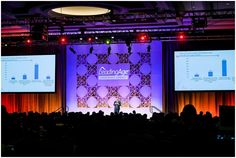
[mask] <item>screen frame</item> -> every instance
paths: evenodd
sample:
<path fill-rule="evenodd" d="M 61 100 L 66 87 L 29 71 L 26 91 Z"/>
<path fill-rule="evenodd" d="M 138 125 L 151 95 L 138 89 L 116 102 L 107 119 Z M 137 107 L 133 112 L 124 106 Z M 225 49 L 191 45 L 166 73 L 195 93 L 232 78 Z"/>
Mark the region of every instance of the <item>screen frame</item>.
<path fill-rule="evenodd" d="M 174 83 L 173 84 L 173 88 L 174 92 L 235 92 L 235 90 L 176 90 L 175 87 L 176 80 L 175 75 L 175 53 L 181 51 L 223 51 L 228 50 L 226 51 L 233 50 L 235 53 L 235 49 L 210 49 L 211 50 L 202 49 L 196 50 L 198 49 L 193 50 L 185 49 L 175 49 L 177 50 L 173 50 L 173 72 L 172 76 L 173 74 L 173 79 Z M 236 57 L 236 54 L 234 54 L 235 55 Z"/>
<path fill-rule="evenodd" d="M 1 93 L 6 94 L 39 94 L 37 93 L 42 94 L 52 94 L 57 93 L 57 76 L 58 78 L 57 73 L 57 54 L 55 53 L 40 53 L 28 54 L 24 53 L 26 54 L 20 53 L 13 53 L 9 54 L 2 54 L 1 57 L 4 56 L 38 56 L 42 55 L 43 56 L 50 55 L 54 55 L 55 57 L 55 71 L 54 76 L 55 74 L 55 83 L 54 90 L 52 91 L 38 92 L 36 91 L 30 92 L 24 91 L 26 92 L 2 92 L 1 90 Z"/>

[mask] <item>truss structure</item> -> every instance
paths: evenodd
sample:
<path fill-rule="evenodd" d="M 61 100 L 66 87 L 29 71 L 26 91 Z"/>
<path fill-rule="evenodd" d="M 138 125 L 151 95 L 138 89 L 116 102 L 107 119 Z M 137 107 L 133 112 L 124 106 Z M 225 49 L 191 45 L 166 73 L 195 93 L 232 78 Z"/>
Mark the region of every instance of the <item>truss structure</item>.
<path fill-rule="evenodd" d="M 134 38 L 135 34 L 142 32 L 148 32 L 152 38 L 156 38 L 164 40 L 175 40 L 176 32 L 186 32 L 189 38 L 202 39 L 218 39 L 223 37 L 218 35 L 224 35 L 224 38 L 234 38 L 234 33 L 225 31 L 208 30 L 208 24 L 211 20 L 218 19 L 235 19 L 235 10 L 229 9 L 224 10 L 210 10 L 186 11 L 180 15 L 174 11 L 169 11 L 167 10 L 163 11 L 151 10 L 146 13 L 118 14 L 110 14 L 98 16 L 80 17 L 57 17 L 52 18 L 35 16 L 23 17 L 16 19 L 2 19 L 1 22 L 2 28 L 5 28 L 13 26 L 18 26 L 27 28 L 25 32 L 2 32 L 2 42 L 11 41 L 10 38 L 18 38 L 30 36 L 32 35 L 32 27 L 40 24 L 45 26 L 47 30 L 48 41 L 55 41 L 59 35 L 67 35 L 74 39 L 78 40 L 80 38 L 84 39 L 89 36 L 98 37 L 113 35 L 122 40 L 128 35 Z"/>

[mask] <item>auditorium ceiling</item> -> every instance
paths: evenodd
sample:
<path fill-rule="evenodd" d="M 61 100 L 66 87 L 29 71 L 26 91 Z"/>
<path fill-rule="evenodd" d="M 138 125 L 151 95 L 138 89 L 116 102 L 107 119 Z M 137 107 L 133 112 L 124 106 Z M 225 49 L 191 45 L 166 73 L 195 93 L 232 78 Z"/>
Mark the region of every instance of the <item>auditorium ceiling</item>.
<path fill-rule="evenodd" d="M 31 31 L 32 26 L 40 24 L 46 26 L 49 35 L 55 35 L 63 31 L 68 34 L 85 34 L 89 35 L 100 34 L 114 34 L 132 32 L 147 32 L 153 35 L 161 37 L 168 36 L 168 37 L 173 36 L 176 32 L 187 31 L 196 36 L 204 34 L 210 38 L 224 35 L 224 39 L 230 36 L 234 38 L 235 20 L 235 1 L 106 1 L 102 2 L 96 1 L 84 1 L 80 2 L 76 1 L 27 1 L 2 1 L 1 4 L 1 24 L 2 37 L 7 37 L 16 35 L 20 33 L 26 33 Z M 66 6 L 83 6 L 100 7 L 110 10 L 110 12 L 105 14 L 92 16 L 73 16 L 56 13 L 51 11 L 50 9 L 64 7 Z"/>

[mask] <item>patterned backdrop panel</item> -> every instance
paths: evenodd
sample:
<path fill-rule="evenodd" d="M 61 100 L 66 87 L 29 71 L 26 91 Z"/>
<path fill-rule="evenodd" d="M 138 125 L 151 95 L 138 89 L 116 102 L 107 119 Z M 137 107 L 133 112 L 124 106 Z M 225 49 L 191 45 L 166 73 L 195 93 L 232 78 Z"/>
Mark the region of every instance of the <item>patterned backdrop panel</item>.
<path fill-rule="evenodd" d="M 151 89 L 151 56 L 149 52 L 143 52 L 136 51 L 129 54 L 127 49 L 123 49 L 119 51 L 119 47 L 113 47 L 118 49 L 116 50 L 112 50 L 113 53 L 109 54 L 106 52 L 101 52 L 105 49 L 96 49 L 97 53 L 77 54 L 77 60 L 76 64 L 77 74 L 76 72 L 77 80 L 77 90 L 76 94 L 77 100 L 77 107 L 82 108 L 100 108 L 104 107 L 113 108 L 113 103 L 116 99 L 120 99 L 122 103 L 122 107 L 132 108 L 136 108 L 147 107 L 151 106 L 151 96 L 152 98 Z M 130 69 L 129 74 L 129 85 L 115 85 L 111 86 L 105 85 L 98 85 L 98 74 L 97 65 L 100 64 L 129 64 Z"/>

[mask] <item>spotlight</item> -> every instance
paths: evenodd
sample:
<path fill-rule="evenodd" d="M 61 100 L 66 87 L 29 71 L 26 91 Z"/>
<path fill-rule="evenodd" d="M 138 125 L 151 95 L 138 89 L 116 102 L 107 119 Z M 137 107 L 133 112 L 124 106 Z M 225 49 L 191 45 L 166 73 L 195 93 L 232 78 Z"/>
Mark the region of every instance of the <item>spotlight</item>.
<path fill-rule="evenodd" d="M 98 38 L 96 35 L 95 39 L 97 40 Z"/>
<path fill-rule="evenodd" d="M 47 41 L 48 41 L 48 36 L 47 35 L 43 35 L 41 36 L 42 40 Z"/>
<path fill-rule="evenodd" d="M 145 34 L 144 36 L 142 36 L 141 35 L 140 40 L 142 40 L 142 41 L 146 39 L 146 38 Z"/>
<path fill-rule="evenodd" d="M 93 50 L 93 46 L 91 46 L 90 49 L 90 54 L 92 54 Z"/>
<path fill-rule="evenodd" d="M 26 41 L 27 46 L 28 45 L 32 44 L 32 39 L 31 38 L 27 38 Z"/>
<path fill-rule="evenodd" d="M 184 40 L 185 38 L 185 34 L 181 32 L 181 33 L 178 34 L 178 39 L 180 40 Z"/>
<path fill-rule="evenodd" d="M 80 41 L 84 40 L 82 39 L 84 38 L 80 38 Z"/>
<path fill-rule="evenodd" d="M 106 39 L 105 42 L 107 44 L 111 44 L 111 39 Z"/>
<path fill-rule="evenodd" d="M 137 41 L 140 42 L 148 42 L 150 39 L 149 35 L 146 33 L 139 33 L 137 36 Z"/>
<path fill-rule="evenodd" d="M 88 43 L 92 43 L 93 42 L 93 38 L 92 37 L 88 37 L 87 41 Z"/>
<path fill-rule="evenodd" d="M 63 45 L 67 44 L 68 40 L 66 36 L 60 36 L 59 39 L 59 43 Z"/>

